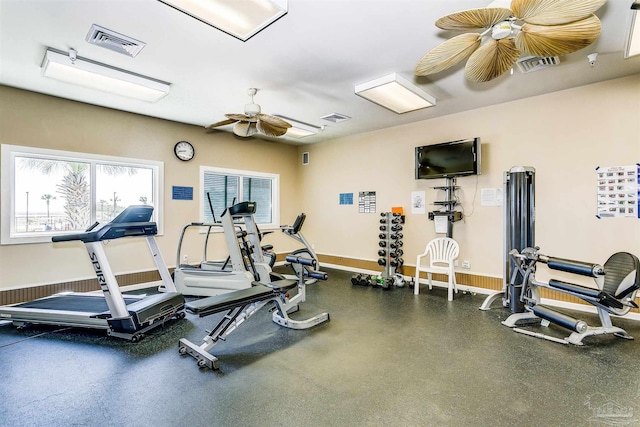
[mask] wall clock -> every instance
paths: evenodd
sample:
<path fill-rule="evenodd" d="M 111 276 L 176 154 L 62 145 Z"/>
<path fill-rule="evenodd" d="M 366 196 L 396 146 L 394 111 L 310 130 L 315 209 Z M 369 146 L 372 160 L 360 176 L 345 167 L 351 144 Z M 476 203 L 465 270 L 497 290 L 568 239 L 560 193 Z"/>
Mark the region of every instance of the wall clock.
<path fill-rule="evenodd" d="M 192 160 L 195 154 L 195 150 L 192 144 L 186 141 L 179 141 L 174 147 L 174 153 L 178 159 L 183 161 L 187 161 Z"/>

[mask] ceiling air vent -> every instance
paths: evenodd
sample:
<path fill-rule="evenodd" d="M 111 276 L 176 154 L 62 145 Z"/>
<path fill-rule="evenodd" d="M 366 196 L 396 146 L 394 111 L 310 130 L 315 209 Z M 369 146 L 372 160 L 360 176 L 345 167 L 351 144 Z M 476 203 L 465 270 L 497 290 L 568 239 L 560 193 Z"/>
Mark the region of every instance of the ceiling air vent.
<path fill-rule="evenodd" d="M 339 113 L 333 113 L 329 114 L 320 118 L 331 122 L 336 123 L 342 122 L 350 119 L 350 117 Z"/>
<path fill-rule="evenodd" d="M 558 65 L 560 61 L 558 56 L 550 57 L 545 57 L 529 56 L 521 58 L 517 61 L 517 65 L 519 69 L 522 73 L 527 73 L 536 71 L 556 65 Z"/>
<path fill-rule="evenodd" d="M 93 24 L 89 32 L 85 38 L 88 43 L 103 47 L 113 51 L 121 53 L 134 58 L 146 45 L 146 43 L 140 41 L 97 25 Z"/>

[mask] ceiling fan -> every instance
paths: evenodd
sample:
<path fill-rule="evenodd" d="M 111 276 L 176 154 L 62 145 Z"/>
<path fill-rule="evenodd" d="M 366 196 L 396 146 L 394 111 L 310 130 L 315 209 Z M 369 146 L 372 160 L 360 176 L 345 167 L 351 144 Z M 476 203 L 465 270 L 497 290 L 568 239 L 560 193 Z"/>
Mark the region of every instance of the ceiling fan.
<path fill-rule="evenodd" d="M 225 114 L 226 120 L 220 121 L 207 126 L 207 129 L 212 129 L 217 127 L 235 123 L 233 129 L 233 133 L 241 137 L 249 137 L 259 133 L 273 137 L 283 136 L 292 125 L 279 117 L 261 113 L 261 109 L 260 105 L 254 103 L 254 97 L 259 89 L 254 88 L 250 88 L 247 93 L 251 98 L 251 102 L 245 105 L 245 109 L 244 114 Z"/>
<path fill-rule="evenodd" d="M 499 76 L 511 68 L 522 54 L 543 57 L 551 57 L 569 54 L 590 45 L 598 38 L 601 30 L 601 22 L 593 13 L 606 3 L 606 0 L 514 0 L 509 4 L 509 0 L 498 0 L 492 2 L 489 7 L 465 10 L 447 15 L 437 20 L 435 26 L 445 30 L 472 31 L 485 30 L 481 32 L 468 32 L 454 37 L 437 46 L 420 59 L 415 70 L 415 75 L 422 76 L 434 74 L 444 70 L 468 58 L 465 68 L 465 77 L 472 82 L 487 82 Z M 488 35 L 490 39 L 481 46 L 483 38 Z"/>

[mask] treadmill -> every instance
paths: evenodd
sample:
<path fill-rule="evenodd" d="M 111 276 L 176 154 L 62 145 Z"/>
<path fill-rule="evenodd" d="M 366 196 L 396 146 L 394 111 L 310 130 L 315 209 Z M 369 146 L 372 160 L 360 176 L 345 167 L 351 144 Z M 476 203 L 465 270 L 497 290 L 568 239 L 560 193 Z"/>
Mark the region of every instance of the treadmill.
<path fill-rule="evenodd" d="M 52 242 L 82 241 L 85 245 L 102 291 L 101 293 L 62 293 L 39 299 L 7 306 L 0 306 L 0 320 L 8 320 L 18 327 L 25 327 L 31 324 L 40 324 L 105 329 L 108 335 L 136 342 L 142 339 L 144 333 L 158 326 L 162 326 L 165 320 L 184 318 L 185 301 L 183 295 L 178 293 L 160 253 L 156 242 L 157 226 L 155 222 L 150 222 L 154 207 L 143 205 L 128 207 L 109 223 L 96 230 L 97 222 L 84 232 L 64 235 L 56 235 L 52 237 Z M 162 280 L 163 293 L 148 295 L 130 295 L 124 296 L 121 292 L 115 276 L 110 267 L 102 242 L 125 237 L 145 237 Z"/>

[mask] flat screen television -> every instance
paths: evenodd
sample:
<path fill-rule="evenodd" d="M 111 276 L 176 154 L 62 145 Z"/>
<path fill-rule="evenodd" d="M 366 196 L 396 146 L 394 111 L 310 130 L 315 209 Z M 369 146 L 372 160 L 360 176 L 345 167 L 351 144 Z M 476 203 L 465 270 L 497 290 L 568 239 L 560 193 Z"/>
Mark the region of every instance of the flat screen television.
<path fill-rule="evenodd" d="M 474 138 L 418 147 L 415 148 L 415 179 L 432 179 L 481 174 L 481 150 L 480 137 Z"/>

